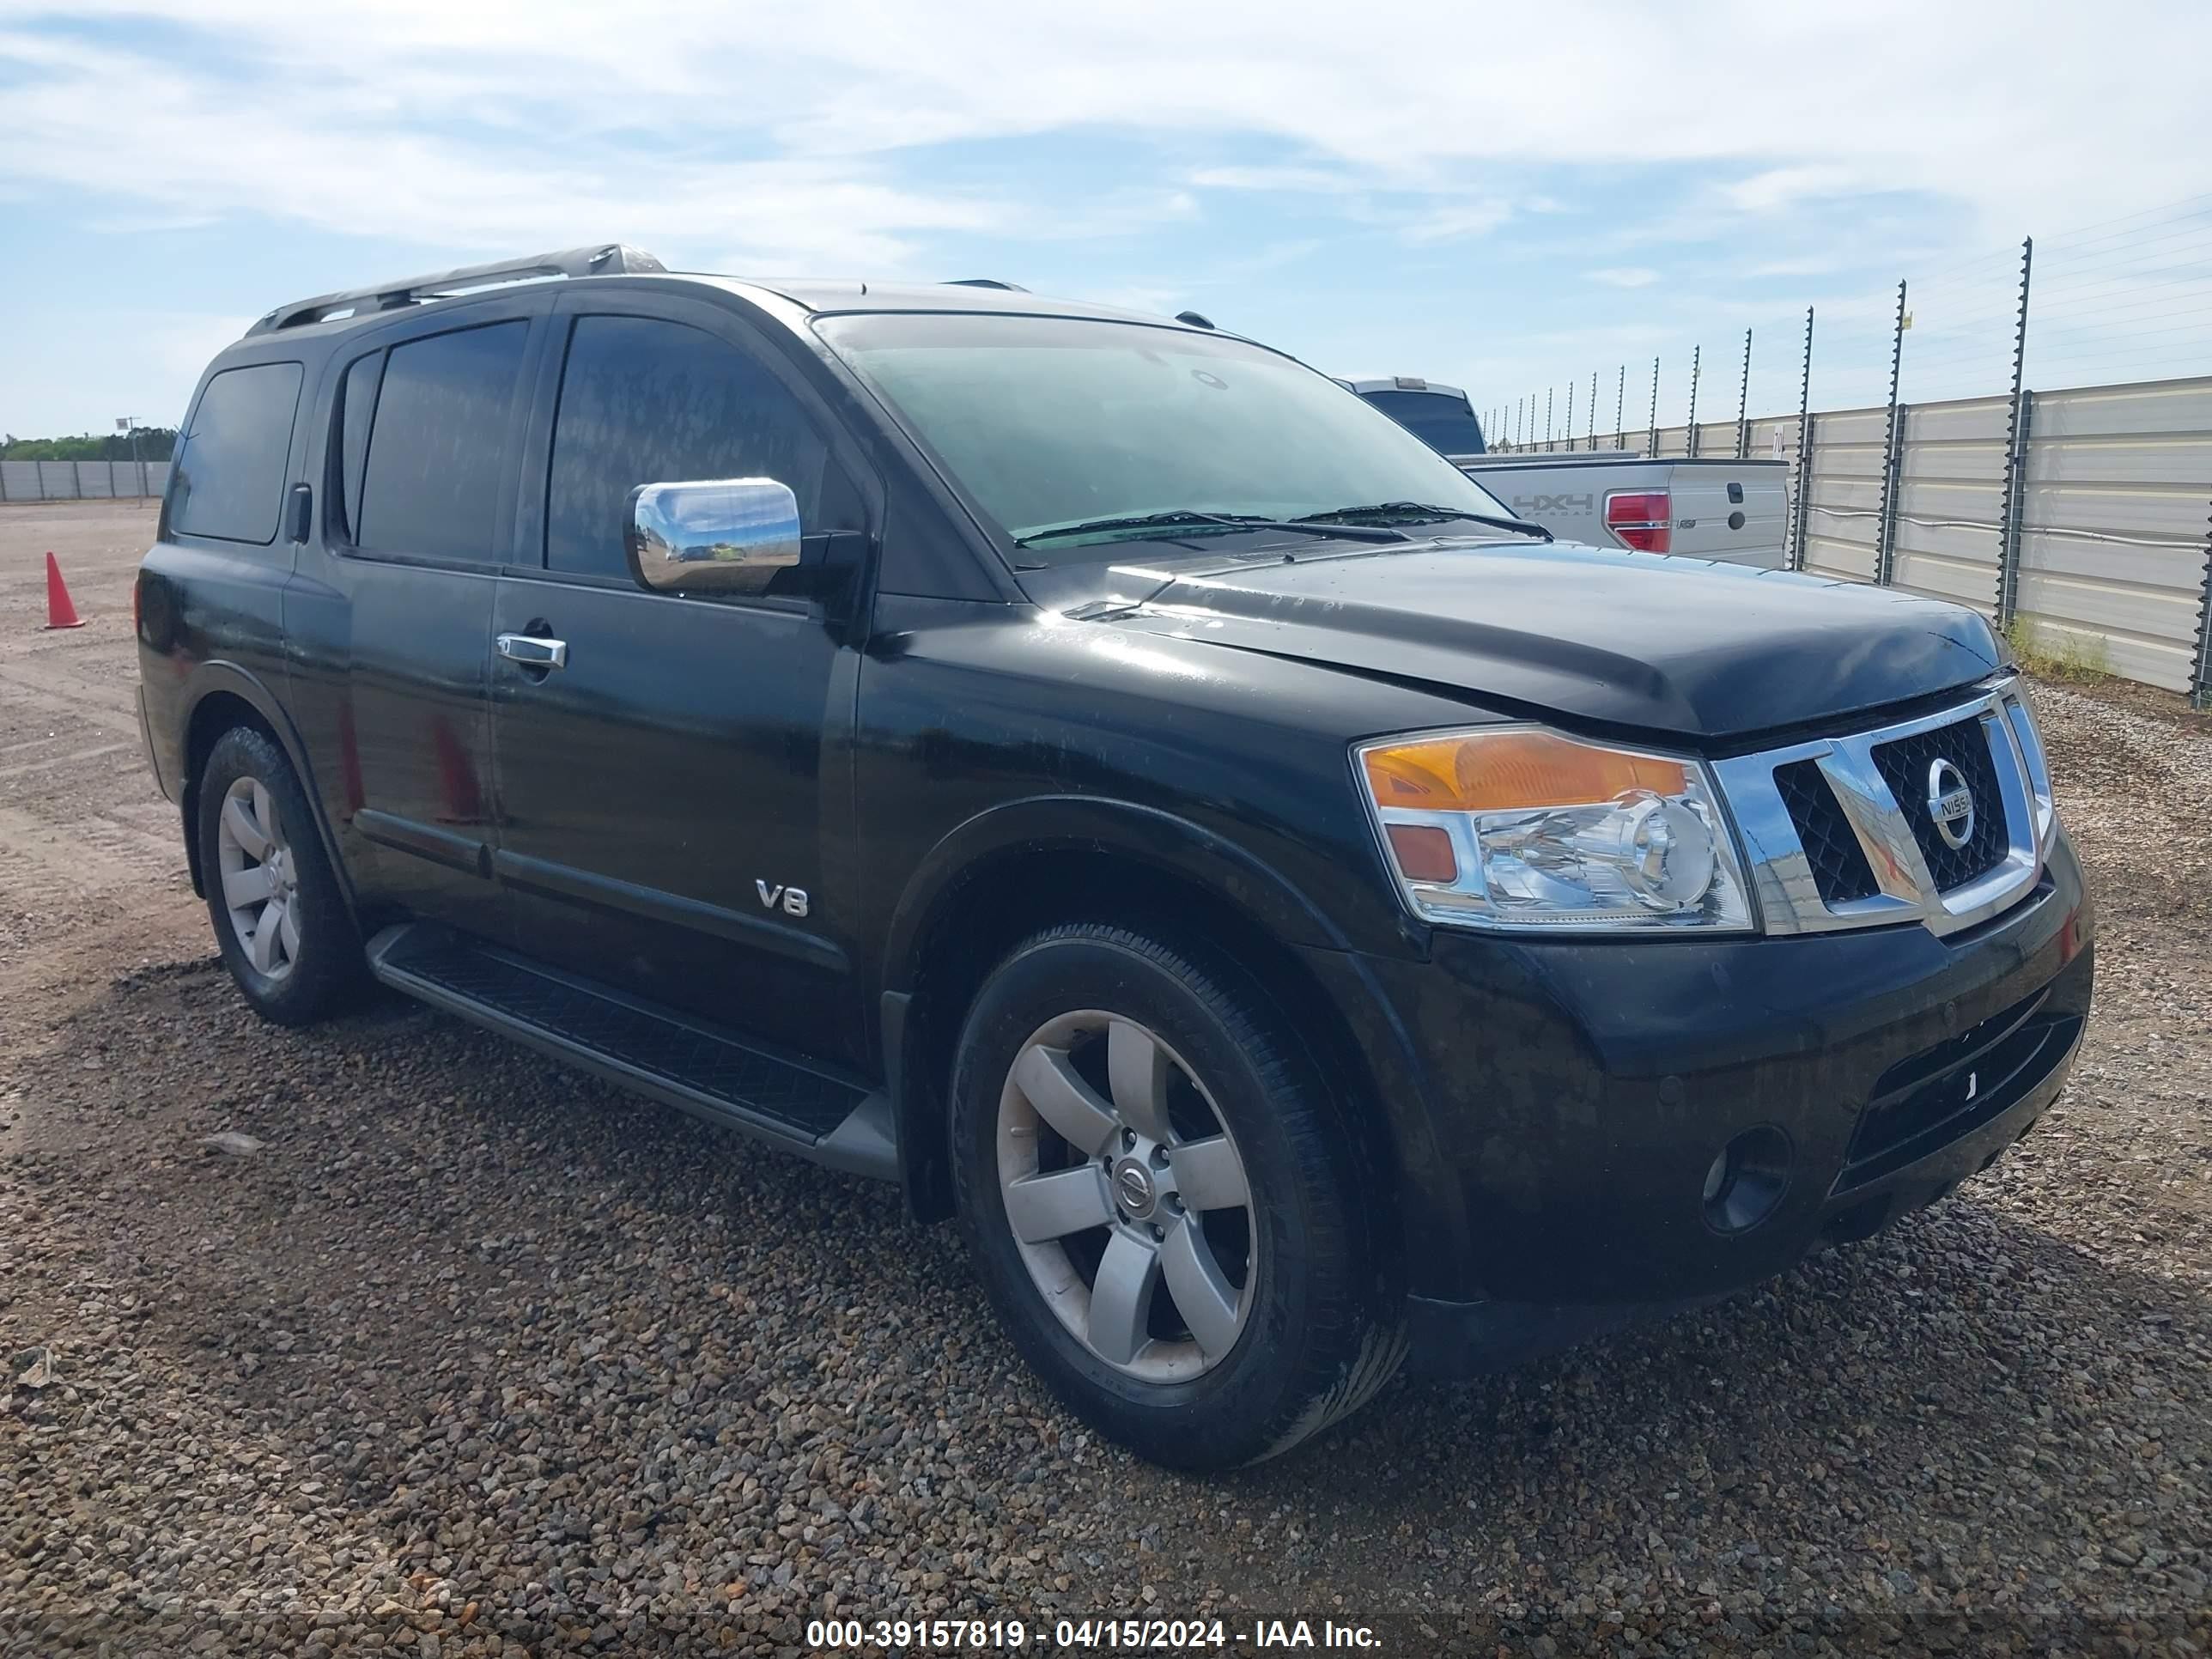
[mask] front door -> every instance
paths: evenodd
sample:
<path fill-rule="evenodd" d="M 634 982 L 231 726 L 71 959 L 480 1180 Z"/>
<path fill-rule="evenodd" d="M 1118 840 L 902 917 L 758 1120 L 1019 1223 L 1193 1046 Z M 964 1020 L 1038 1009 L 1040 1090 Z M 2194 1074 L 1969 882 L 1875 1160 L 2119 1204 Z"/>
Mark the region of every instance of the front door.
<path fill-rule="evenodd" d="M 529 956 L 782 1048 L 825 1060 L 854 1059 L 860 1030 L 840 850 L 823 838 L 850 836 L 848 748 L 857 664 L 817 603 L 775 594 L 692 598 L 643 591 L 631 576 L 624 538 L 629 492 L 645 483 L 773 477 L 794 489 L 805 533 L 864 528 L 858 499 L 793 372 L 755 348 L 735 318 L 698 301 L 605 295 L 563 296 L 532 445 L 542 447 L 542 568 L 507 568 L 495 586 L 491 688 L 501 842 L 495 860 L 516 946 Z"/>

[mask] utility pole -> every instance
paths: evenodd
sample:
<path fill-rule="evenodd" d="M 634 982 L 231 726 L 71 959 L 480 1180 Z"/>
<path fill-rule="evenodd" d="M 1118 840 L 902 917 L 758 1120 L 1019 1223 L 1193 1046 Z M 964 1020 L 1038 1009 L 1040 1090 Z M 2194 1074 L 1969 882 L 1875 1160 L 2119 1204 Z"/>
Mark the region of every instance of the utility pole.
<path fill-rule="evenodd" d="M 138 428 L 134 416 L 127 416 L 117 419 L 117 428 L 128 434 L 133 462 L 138 482 L 138 494 L 143 501 L 149 496 L 148 478 L 143 462 L 140 456 Z"/>

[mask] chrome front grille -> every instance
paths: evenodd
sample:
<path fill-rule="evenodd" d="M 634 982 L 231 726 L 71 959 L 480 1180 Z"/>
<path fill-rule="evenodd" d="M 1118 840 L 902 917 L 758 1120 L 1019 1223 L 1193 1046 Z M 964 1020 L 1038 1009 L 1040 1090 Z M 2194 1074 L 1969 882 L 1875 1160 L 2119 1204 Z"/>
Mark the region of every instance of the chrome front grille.
<path fill-rule="evenodd" d="M 1872 897 L 1879 891 L 1873 872 L 1836 794 L 1814 759 L 1790 763 L 1773 769 L 1775 781 L 1790 819 L 1798 834 L 1812 875 L 1822 900 L 1831 907 Z"/>
<path fill-rule="evenodd" d="M 2045 783 L 2039 785 L 2022 751 L 2023 732 L 2033 738 L 2033 724 L 2016 686 L 2008 680 L 1961 704 L 1921 719 L 1721 761 L 1714 768 L 1743 841 L 1747 875 L 1768 933 L 1832 931 L 1917 921 L 1941 935 L 1987 920 L 2026 895 L 2039 877 L 2052 816 Z M 1971 825 L 1953 814 L 1939 823 L 1936 798 L 1962 787 L 1972 805 Z"/>
<path fill-rule="evenodd" d="M 2008 845 L 2007 825 L 1998 805 L 2002 797 L 1992 750 L 1977 721 L 1970 719 L 1873 746 L 1871 752 L 1875 764 L 1903 810 L 1939 891 L 1951 891 L 1987 873 L 2003 859 Z M 1960 845 L 1952 845 L 1929 811 L 1915 811 L 1931 798 L 1930 768 L 1948 763 L 1982 804 Z"/>

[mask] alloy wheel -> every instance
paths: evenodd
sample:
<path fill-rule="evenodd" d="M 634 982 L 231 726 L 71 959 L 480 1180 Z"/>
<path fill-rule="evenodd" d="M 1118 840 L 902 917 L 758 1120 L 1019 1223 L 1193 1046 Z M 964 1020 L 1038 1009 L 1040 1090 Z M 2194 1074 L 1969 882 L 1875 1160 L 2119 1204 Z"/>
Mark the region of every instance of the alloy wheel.
<path fill-rule="evenodd" d="M 1033 1283 L 1066 1328 L 1097 1358 L 1129 1376 L 1149 1383 L 1188 1381 L 1219 1364 L 1235 1346 L 1252 1309 L 1260 1270 L 1252 1198 L 1243 1158 L 1206 1087 L 1158 1032 L 1120 1014 L 1090 1009 L 1058 1017 L 1033 1033 L 1017 1054 L 1001 1092 L 997 1134 L 999 1176 L 1006 1215 Z"/>
<path fill-rule="evenodd" d="M 223 903 L 239 946 L 255 971 L 273 981 L 289 975 L 301 949 L 296 863 L 281 826 L 274 799 L 264 782 L 244 775 L 230 784 L 217 819 L 217 851 Z"/>

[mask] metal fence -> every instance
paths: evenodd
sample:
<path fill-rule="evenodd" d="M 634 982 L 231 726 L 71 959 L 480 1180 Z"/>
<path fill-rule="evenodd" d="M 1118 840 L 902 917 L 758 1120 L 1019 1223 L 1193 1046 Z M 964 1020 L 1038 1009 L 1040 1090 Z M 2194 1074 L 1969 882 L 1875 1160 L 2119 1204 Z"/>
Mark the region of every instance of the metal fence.
<path fill-rule="evenodd" d="M 1692 344 L 1663 379 L 1686 421 L 1661 426 L 1663 351 L 1632 394 L 1630 367 L 1618 365 L 1491 408 L 1487 429 L 1506 452 L 1617 447 L 1659 457 L 1769 456 L 1789 463 L 1791 567 L 1972 604 L 2033 648 L 2212 704 L 2212 196 L 2022 244 L 1891 290 L 1742 331 L 1718 352 Z M 1717 400 L 1735 418 L 1698 421 L 1700 392 L 1709 411 Z M 1786 402 L 1792 412 L 1753 417 Z"/>
<path fill-rule="evenodd" d="M 0 502 L 161 497 L 166 492 L 170 465 L 165 461 L 136 462 L 126 460 L 0 460 Z"/>

